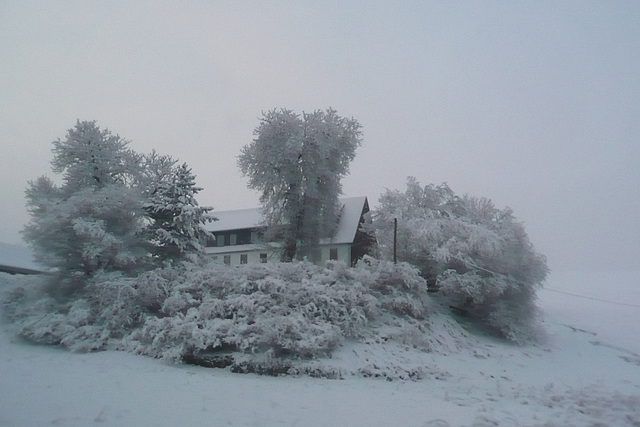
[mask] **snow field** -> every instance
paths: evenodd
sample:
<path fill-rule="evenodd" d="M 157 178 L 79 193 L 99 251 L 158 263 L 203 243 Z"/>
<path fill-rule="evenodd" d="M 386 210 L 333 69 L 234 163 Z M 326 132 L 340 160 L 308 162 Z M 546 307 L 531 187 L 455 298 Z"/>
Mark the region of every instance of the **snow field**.
<path fill-rule="evenodd" d="M 264 426 L 327 426 L 331 425 L 374 426 L 396 425 L 437 427 L 458 426 L 640 426 L 640 356 L 634 347 L 640 328 L 637 321 L 619 325 L 610 331 L 611 324 L 638 313 L 637 308 L 583 299 L 542 289 L 539 293 L 541 306 L 545 312 L 546 342 L 536 346 L 518 346 L 474 332 L 469 333 L 465 342 L 455 341 L 458 350 L 452 354 L 419 351 L 396 342 L 344 343 L 331 359 L 321 359 L 316 362 L 345 368 L 369 360 L 372 367 L 421 365 L 425 377 L 415 382 L 349 375 L 343 380 L 316 379 L 307 377 L 271 377 L 233 374 L 225 370 L 196 367 L 112 351 L 84 354 L 73 353 L 57 348 L 25 344 L 3 332 L 0 336 L 0 426 L 62 425 L 67 426 L 177 425 Z M 606 299 L 634 303 L 631 282 L 610 276 L 612 285 L 607 286 Z M 575 293 L 586 290 L 585 279 L 575 274 L 550 280 L 547 287 Z M 442 341 L 451 335 L 446 329 L 439 329 Z M 588 295 L 595 298 L 603 297 L 602 292 Z"/>

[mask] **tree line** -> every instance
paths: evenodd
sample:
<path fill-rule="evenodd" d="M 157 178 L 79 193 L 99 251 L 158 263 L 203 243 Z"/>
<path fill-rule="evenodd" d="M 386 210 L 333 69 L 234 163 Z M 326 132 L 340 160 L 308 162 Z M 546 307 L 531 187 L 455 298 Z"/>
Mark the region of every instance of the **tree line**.
<path fill-rule="evenodd" d="M 22 234 L 33 250 L 38 261 L 56 272 L 55 292 L 68 295 L 80 289 L 93 278 L 105 272 L 132 277 L 157 268 L 204 260 L 206 240 L 214 238 L 206 229 L 207 222 L 215 220 L 212 208 L 199 205 L 195 197 L 201 191 L 190 168 L 170 156 L 157 153 L 139 154 L 130 148 L 130 142 L 97 126 L 95 121 L 78 121 L 65 138 L 53 141 L 52 171 L 63 178 L 60 186 L 44 175 L 28 183 L 26 197 L 30 218 Z M 517 325 L 529 322 L 536 316 L 535 292 L 545 279 L 548 271 L 545 257 L 535 251 L 522 225 L 509 208 L 497 209 L 490 199 L 456 195 L 447 184 L 422 186 L 415 178 L 409 178 L 405 191 L 385 190 L 364 229 L 377 241 L 370 255 L 381 260 L 391 260 L 394 249 L 393 221 L 398 220 L 398 260 L 414 266 L 432 290 L 438 291 L 446 305 L 480 320 L 504 335 L 517 335 Z M 243 147 L 238 157 L 238 167 L 248 179 L 248 187 L 259 191 L 268 229 L 278 230 L 278 238 L 284 242 L 281 257 L 283 261 L 305 260 L 319 261 L 319 240 L 332 234 L 340 216 L 341 179 L 346 176 L 362 140 L 362 127 L 356 119 L 340 117 L 334 109 L 298 114 L 288 109 L 274 109 L 264 113 L 254 132 L 255 139 Z"/>

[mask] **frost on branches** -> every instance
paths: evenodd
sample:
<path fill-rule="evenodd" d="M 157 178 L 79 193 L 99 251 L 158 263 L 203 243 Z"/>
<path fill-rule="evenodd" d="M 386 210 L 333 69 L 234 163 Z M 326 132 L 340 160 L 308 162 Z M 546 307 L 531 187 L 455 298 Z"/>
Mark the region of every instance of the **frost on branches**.
<path fill-rule="evenodd" d="M 510 208 L 498 210 L 489 199 L 468 196 L 458 197 L 446 184 L 421 186 L 414 178 L 409 178 L 405 192 L 387 190 L 380 198 L 380 206 L 374 214 L 374 226 L 382 256 L 390 260 L 393 252 L 393 219 L 398 219 L 397 242 L 397 258 L 418 267 L 430 286 L 439 290 L 448 305 L 481 321 L 502 335 L 515 341 L 527 340 L 534 332 L 536 314 L 535 295 L 536 289 L 545 280 L 548 270 L 545 257 L 535 252 L 521 223 L 517 222 Z"/>
<path fill-rule="evenodd" d="M 55 271 L 58 283 L 50 288 L 63 293 L 72 293 L 89 283 L 89 278 L 98 274 L 112 272 L 132 276 L 151 268 L 161 252 L 163 261 L 172 258 L 180 259 L 203 250 L 199 242 L 207 236 L 202 227 L 209 208 L 198 207 L 195 196 L 200 189 L 195 186 L 194 177 L 186 165 L 176 168 L 171 158 L 153 153 L 148 156 L 139 155 L 128 147 L 129 142 L 96 125 L 95 121 L 78 121 L 74 128 L 69 130 L 65 139 L 54 140 L 52 170 L 62 175 L 62 183 L 59 187 L 50 178 L 42 177 L 30 182 L 26 191 L 27 206 L 31 215 L 30 221 L 23 230 L 23 235 L 39 262 Z"/>
<path fill-rule="evenodd" d="M 143 208 L 147 213 L 152 221 L 147 231 L 153 247 L 154 255 L 162 262 L 179 259 L 191 258 L 195 255 L 203 255 L 205 251 L 204 246 L 206 240 L 214 237 L 203 226 L 213 219 L 207 215 L 213 208 L 199 206 L 195 196 L 202 188 L 196 186 L 194 177 L 186 163 L 170 170 L 168 175 L 157 181 L 149 195 L 149 201 L 143 204 Z"/>
<path fill-rule="evenodd" d="M 62 174 L 63 182 L 58 188 L 48 177 L 41 177 L 30 183 L 26 191 L 27 206 L 31 215 L 31 220 L 23 231 L 23 236 L 32 249 L 37 260 L 46 266 L 56 270 L 64 277 L 64 285 L 73 290 L 85 276 L 91 275 L 100 270 L 111 271 L 132 272 L 145 255 L 142 243 L 138 237 L 144 225 L 140 199 L 140 191 L 132 185 L 137 175 L 140 157 L 128 148 L 128 142 L 106 130 L 99 129 L 94 122 L 79 122 L 68 133 L 66 139 L 54 141 L 52 168 L 54 172 Z"/>
<path fill-rule="evenodd" d="M 238 160 L 242 173 L 249 178 L 248 187 L 261 191 L 261 200 L 269 226 L 282 230 L 284 243 L 282 258 L 286 261 L 308 258 L 313 261 L 319 260 L 319 238 L 331 236 L 340 213 L 339 196 L 342 191 L 341 180 L 348 172 L 350 163 L 355 157 L 355 151 L 361 143 L 361 126 L 356 120 L 341 117 L 332 109 L 299 115 L 290 110 L 283 109 L 266 112 L 254 133 L 256 137 L 253 142 L 243 148 Z"/>
<path fill-rule="evenodd" d="M 3 310 L 19 336 L 33 342 L 62 345 L 74 351 L 117 349 L 173 360 L 186 359 L 205 354 L 221 355 L 232 358 L 241 366 L 265 367 L 265 363 L 287 363 L 291 366 L 300 366 L 298 362 L 330 356 L 344 340 L 364 342 L 397 342 L 397 346 L 413 346 L 424 351 L 438 351 L 443 345 L 440 338 L 429 340 L 437 308 L 431 301 L 424 281 L 415 269 L 404 263 L 395 264 L 367 258 L 354 269 L 341 262 L 329 262 L 323 267 L 306 262 L 246 265 L 231 268 L 215 264 L 176 263 L 132 277 L 126 277 L 116 273 L 100 273 L 92 277 L 84 292 L 73 298 L 56 298 L 41 290 L 47 283 L 18 283 L 6 296 Z"/>

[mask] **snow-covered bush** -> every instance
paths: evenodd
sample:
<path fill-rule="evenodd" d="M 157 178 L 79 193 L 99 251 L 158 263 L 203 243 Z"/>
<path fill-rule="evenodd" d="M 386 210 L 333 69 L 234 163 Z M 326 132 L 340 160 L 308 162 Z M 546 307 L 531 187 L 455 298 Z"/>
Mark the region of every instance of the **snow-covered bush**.
<path fill-rule="evenodd" d="M 354 336 L 366 323 L 371 310 L 372 299 L 361 285 L 353 284 L 334 270 L 322 269 L 310 263 L 244 266 L 235 268 L 213 265 L 206 268 L 186 268 L 162 303 L 158 316 L 148 316 L 143 327 L 130 337 L 134 350 L 156 356 L 172 357 L 199 351 L 227 349 L 253 353 L 271 350 L 278 356 L 296 356 L 311 357 L 330 353 L 344 336 Z"/>
<path fill-rule="evenodd" d="M 409 177 L 406 192 L 388 191 L 380 197 L 380 207 L 373 214 L 373 224 L 379 244 L 378 250 L 383 258 L 390 259 L 393 252 L 393 221 L 397 218 L 397 258 L 416 266 L 432 288 L 439 290 L 446 304 L 483 322 L 503 336 L 515 341 L 525 340 L 536 331 L 535 290 L 544 280 L 548 271 L 545 257 L 535 252 L 521 223 L 517 222 L 510 208 L 498 210 L 489 199 L 466 196 L 458 198 L 446 184 L 438 186 L 428 185 L 423 188 L 415 179 Z"/>
<path fill-rule="evenodd" d="M 176 360 L 202 353 L 230 352 L 255 356 L 253 366 L 267 354 L 276 359 L 306 359 L 330 355 L 344 339 L 362 339 L 373 335 L 371 327 L 381 319 L 387 319 L 385 327 L 392 339 L 396 337 L 402 344 L 411 345 L 422 340 L 408 335 L 429 331 L 425 321 L 432 310 L 426 291 L 426 283 L 411 266 L 367 258 L 353 269 L 340 262 L 329 262 L 324 268 L 307 262 L 249 265 L 231 267 L 209 264 L 181 263 L 144 273 L 134 278 L 115 273 L 96 274 L 71 297 L 54 296 L 44 291 L 47 279 L 33 285 L 18 287 L 5 298 L 5 312 L 20 336 L 34 342 L 62 345 L 76 351 L 88 351 L 112 348 Z M 405 319 L 397 322 L 388 319 Z"/>
<path fill-rule="evenodd" d="M 158 279 L 158 274 L 148 275 L 155 283 L 162 283 L 164 300 L 154 302 L 160 309 L 155 313 L 146 315 L 143 326 L 128 337 L 125 344 L 130 350 L 158 357 L 176 358 L 201 352 L 227 350 L 254 354 L 268 351 L 276 357 L 310 358 L 330 354 L 344 338 L 360 338 L 370 322 L 386 313 L 416 319 L 425 319 L 429 313 L 425 282 L 414 269 L 405 264 L 397 265 L 368 258 L 356 268 L 350 268 L 339 262 L 329 262 L 325 268 L 307 262 L 248 265 L 231 268 L 212 264 L 207 267 L 184 264 L 184 271 L 168 282 Z M 146 285 L 139 284 L 137 289 L 147 289 Z"/>
<path fill-rule="evenodd" d="M 47 291 L 52 281 L 57 282 L 57 277 L 43 277 L 24 280 L 25 284 L 16 286 L 3 297 L 3 313 L 5 318 L 11 322 L 17 335 L 28 341 L 45 344 L 62 345 L 74 351 L 93 351 L 107 349 L 111 343 L 116 342 L 138 326 L 143 308 L 137 304 L 137 293 L 132 284 L 132 279 L 116 273 L 103 274 L 88 279 L 83 289 L 75 291 L 74 296 L 64 296 Z"/>

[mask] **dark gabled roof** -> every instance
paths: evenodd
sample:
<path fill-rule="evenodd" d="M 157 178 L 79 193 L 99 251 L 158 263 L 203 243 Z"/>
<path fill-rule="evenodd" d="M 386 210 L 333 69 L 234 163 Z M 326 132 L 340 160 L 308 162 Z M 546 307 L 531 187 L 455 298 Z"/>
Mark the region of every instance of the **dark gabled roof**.
<path fill-rule="evenodd" d="M 207 230 L 216 233 L 233 230 L 260 228 L 264 226 L 264 216 L 261 208 L 246 209 L 215 212 L 211 215 L 219 220 L 206 225 Z M 330 242 L 335 244 L 352 243 L 359 226 L 361 215 L 368 199 L 364 196 L 339 199 L 343 205 L 343 208 L 337 230 Z"/>

